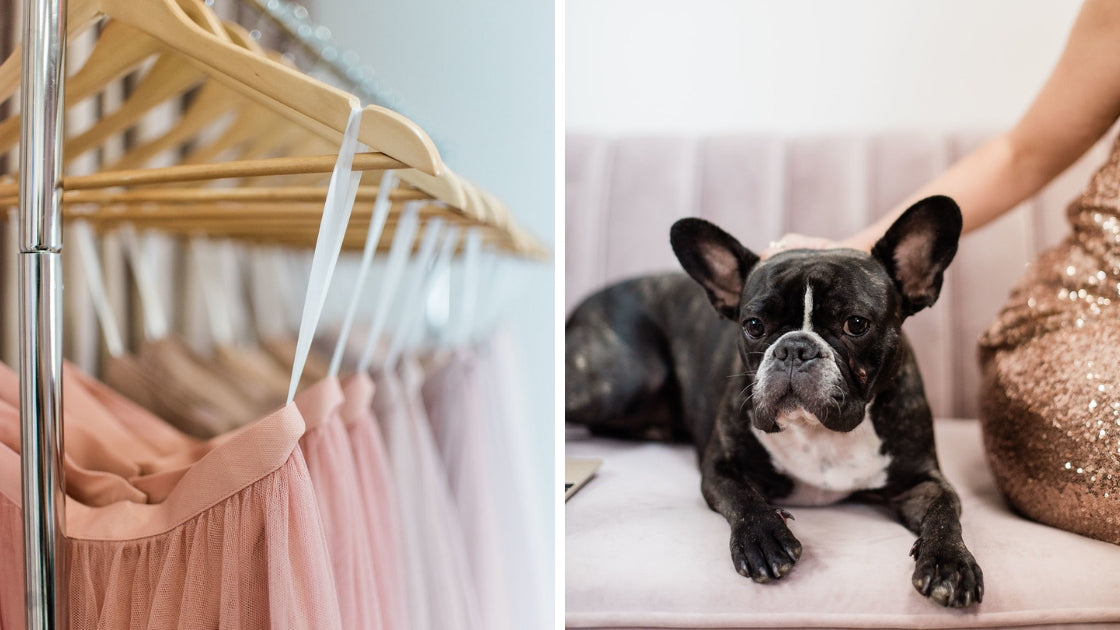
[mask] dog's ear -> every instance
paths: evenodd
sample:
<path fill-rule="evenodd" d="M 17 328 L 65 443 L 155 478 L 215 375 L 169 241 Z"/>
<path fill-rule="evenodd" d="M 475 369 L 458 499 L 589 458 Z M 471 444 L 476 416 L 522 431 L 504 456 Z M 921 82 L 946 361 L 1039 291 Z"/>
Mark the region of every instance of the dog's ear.
<path fill-rule="evenodd" d="M 903 298 L 903 316 L 907 317 L 933 304 L 939 296 L 945 270 L 955 256 L 962 227 L 962 217 L 958 206 L 950 197 L 934 196 L 919 201 L 905 211 L 894 223 L 872 249 L 871 254 L 883 264 Z"/>
<path fill-rule="evenodd" d="M 670 241 L 674 252 L 686 272 L 706 290 L 710 300 L 720 314 L 734 321 L 737 317 L 743 285 L 749 271 L 760 258 L 742 246 L 736 239 L 713 224 L 699 218 L 686 218 L 675 222 L 670 231 Z"/>

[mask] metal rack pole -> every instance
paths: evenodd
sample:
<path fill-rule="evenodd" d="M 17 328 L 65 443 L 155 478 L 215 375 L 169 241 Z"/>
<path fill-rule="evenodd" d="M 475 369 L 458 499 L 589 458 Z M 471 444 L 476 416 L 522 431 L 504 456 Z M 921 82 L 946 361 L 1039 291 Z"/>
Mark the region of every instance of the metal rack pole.
<path fill-rule="evenodd" d="M 25 0 L 22 58 L 21 108 L 22 119 L 19 156 L 20 206 L 19 300 L 20 330 L 19 361 L 26 604 L 28 630 L 69 627 L 66 600 L 64 485 L 62 469 L 63 436 L 61 420 L 61 164 L 66 7 L 65 0 Z"/>

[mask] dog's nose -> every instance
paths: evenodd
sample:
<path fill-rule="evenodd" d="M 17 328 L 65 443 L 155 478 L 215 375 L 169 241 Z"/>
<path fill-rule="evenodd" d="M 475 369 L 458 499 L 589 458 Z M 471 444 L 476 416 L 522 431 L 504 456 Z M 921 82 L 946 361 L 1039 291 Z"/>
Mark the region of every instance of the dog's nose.
<path fill-rule="evenodd" d="M 774 349 L 773 358 L 783 365 L 797 367 L 821 357 L 821 352 L 819 346 L 811 340 L 799 337 L 791 337 L 780 342 Z"/>

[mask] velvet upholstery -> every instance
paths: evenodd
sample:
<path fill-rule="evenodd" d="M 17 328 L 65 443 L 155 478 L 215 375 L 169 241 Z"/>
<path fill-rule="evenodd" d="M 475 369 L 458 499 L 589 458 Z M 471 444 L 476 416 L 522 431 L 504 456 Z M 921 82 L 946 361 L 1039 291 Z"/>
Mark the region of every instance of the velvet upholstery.
<path fill-rule="evenodd" d="M 790 138 L 738 135 L 706 137 L 610 137 L 568 134 L 566 149 L 565 307 L 568 313 L 587 294 L 613 281 L 648 272 L 680 269 L 668 243 L 669 226 L 679 217 L 700 216 L 720 225 L 756 252 L 789 230 L 832 238 L 846 237 L 868 224 L 984 139 L 982 134 L 939 136 L 900 134 Z M 917 353 L 935 416 L 975 418 L 979 370 L 975 357 L 977 337 L 996 315 L 1014 281 L 1038 251 L 1057 242 L 1068 230 L 1064 222 L 1064 209 L 1108 154 L 1107 143 L 1099 145 L 1042 192 L 1006 216 L 964 238 L 956 260 L 948 271 L 940 302 L 909 320 L 906 328 Z"/>

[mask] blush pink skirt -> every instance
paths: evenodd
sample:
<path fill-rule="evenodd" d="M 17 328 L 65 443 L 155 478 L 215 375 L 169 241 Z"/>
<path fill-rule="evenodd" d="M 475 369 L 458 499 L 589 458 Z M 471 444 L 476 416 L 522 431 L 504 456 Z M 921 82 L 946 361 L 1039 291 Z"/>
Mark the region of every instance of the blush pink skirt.
<path fill-rule="evenodd" d="M 461 521 L 450 492 L 447 474 L 439 455 L 420 396 L 420 388 L 424 378 L 422 368 L 410 357 L 402 357 L 398 374 L 390 371 L 378 375 L 375 403 L 377 415 L 385 422 L 394 474 L 400 485 L 401 515 L 407 537 L 405 541 L 411 553 L 410 564 L 421 571 L 426 597 L 419 604 L 430 628 L 441 630 L 474 630 L 482 628 L 475 584 L 471 578 Z"/>
<path fill-rule="evenodd" d="M 516 490 L 512 471 L 502 470 L 501 463 L 509 456 L 497 447 L 494 433 L 501 429 L 496 419 L 487 414 L 484 406 L 483 389 L 476 358 L 468 350 L 458 350 L 448 356 L 443 364 L 428 373 L 421 390 L 427 417 L 447 475 L 452 497 L 459 513 L 472 580 L 475 585 L 483 627 L 489 630 L 511 630 L 516 627 L 510 615 L 514 605 L 508 587 L 512 576 L 506 574 L 509 564 L 504 561 L 518 535 L 511 524 L 520 522 L 520 515 L 510 515 L 509 505 Z"/>
<path fill-rule="evenodd" d="M 371 378 L 365 374 L 354 374 L 344 379 L 341 383 L 345 399 L 341 412 L 358 472 L 358 480 L 372 540 L 377 590 L 382 607 L 383 626 L 388 629 L 403 629 L 414 628 L 408 616 L 405 586 L 407 582 L 401 544 L 399 505 L 386 448 L 372 408 L 375 386 Z"/>
<path fill-rule="evenodd" d="M 67 367 L 65 409 L 68 455 L 71 425 L 83 425 L 108 445 L 122 436 L 110 427 L 142 427 L 114 452 L 131 460 L 130 479 L 111 473 L 113 487 L 139 481 L 151 491 L 142 493 L 144 502 L 126 499 L 111 501 L 100 491 L 87 492 L 100 504 L 92 506 L 76 498 L 86 482 L 67 465 L 66 537 L 69 568 L 68 595 L 73 628 L 342 628 L 339 603 L 316 492 L 299 444 L 306 428 L 302 414 L 293 403 L 219 440 L 203 443 L 159 428 L 159 420 L 138 410 L 87 377 Z M 0 628 L 24 628 L 24 593 L 20 469 L 19 453 L 6 441 L 0 447 L 0 566 L 5 568 L 0 584 Z M 0 405 L 0 428 L 19 424 L 14 405 Z M 96 467 L 102 456 L 87 442 L 83 457 L 92 457 Z M 0 389 L 7 389 L 15 375 L 0 372 Z M 74 439 L 75 446 L 90 436 Z"/>
<path fill-rule="evenodd" d="M 368 520 L 358 479 L 358 471 L 341 413 L 344 397 L 337 378 L 326 378 L 298 393 L 295 402 L 307 422 L 307 429 L 299 442 L 309 469 L 324 527 L 344 628 L 380 630 L 383 626 L 376 578 L 373 545 L 375 525 Z"/>

